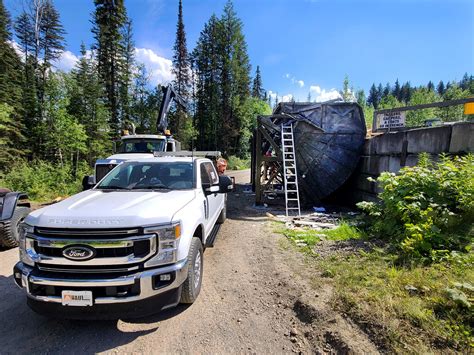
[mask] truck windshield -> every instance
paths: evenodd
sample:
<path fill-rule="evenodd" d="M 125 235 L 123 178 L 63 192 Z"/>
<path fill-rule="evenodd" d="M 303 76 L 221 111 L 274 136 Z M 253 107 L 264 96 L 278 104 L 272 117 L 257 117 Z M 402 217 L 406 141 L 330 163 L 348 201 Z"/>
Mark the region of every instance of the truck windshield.
<path fill-rule="evenodd" d="M 108 190 L 174 190 L 191 189 L 193 186 L 193 162 L 126 162 L 111 171 L 95 189 Z"/>
<path fill-rule="evenodd" d="M 143 139 L 138 138 L 134 139 L 124 139 L 121 143 L 121 145 L 119 149 L 119 153 L 153 153 L 153 151 L 164 151 L 166 143 L 165 139 Z"/>

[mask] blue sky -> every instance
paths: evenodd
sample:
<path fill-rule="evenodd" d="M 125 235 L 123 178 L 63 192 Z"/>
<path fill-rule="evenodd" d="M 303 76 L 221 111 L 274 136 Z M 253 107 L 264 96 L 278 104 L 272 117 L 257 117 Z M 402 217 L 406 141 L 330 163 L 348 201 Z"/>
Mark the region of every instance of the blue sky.
<path fill-rule="evenodd" d="M 294 95 L 300 100 L 305 99 L 311 90 L 312 97 L 330 97 L 333 89 L 339 89 L 346 73 L 354 87 L 368 90 L 373 82 L 409 81 L 414 85 L 425 84 L 430 80 L 434 81 L 460 79 L 465 72 L 474 74 L 474 0 L 246 0 L 234 0 L 235 9 L 243 22 L 253 74 L 256 64 L 261 67 L 265 89 L 281 95 Z M 169 67 L 176 28 L 177 0 L 125 0 L 129 15 L 133 20 L 137 58 L 148 66 L 154 82 L 165 81 L 171 79 Z M 67 34 L 67 52 L 59 66 L 65 69 L 70 67 L 78 54 L 81 40 L 89 46 L 92 42 L 90 18 L 94 8 L 92 0 L 54 0 Z M 220 14 L 226 0 L 183 0 L 183 10 L 189 50 L 193 48 L 204 24 L 213 13 Z M 7 7 L 14 14 L 21 10 L 22 0 L 5 0 Z"/>

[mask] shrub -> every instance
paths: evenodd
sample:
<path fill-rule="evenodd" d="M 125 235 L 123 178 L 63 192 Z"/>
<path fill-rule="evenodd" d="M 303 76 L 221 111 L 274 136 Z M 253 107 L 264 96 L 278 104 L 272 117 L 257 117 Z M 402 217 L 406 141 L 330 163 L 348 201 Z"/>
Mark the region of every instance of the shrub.
<path fill-rule="evenodd" d="M 387 172 L 382 173 L 377 180 L 382 191 L 379 195 L 380 203 L 362 202 L 357 205 L 368 214 L 368 228 L 371 233 L 394 242 L 407 256 L 437 258 L 453 251 L 466 251 L 471 248 L 473 239 L 474 205 L 474 155 L 452 158 L 442 155 L 437 163 L 430 161 L 428 154 L 420 155 L 418 166 L 402 168 L 398 175 Z"/>
<path fill-rule="evenodd" d="M 77 170 L 76 177 L 73 176 L 73 167 L 69 164 L 61 165 L 55 164 L 40 160 L 29 162 L 22 160 L 18 160 L 0 180 L 0 186 L 8 188 L 15 191 L 20 191 L 27 192 L 31 200 L 38 201 L 47 201 L 59 196 L 66 196 L 74 194 L 81 190 L 81 185 L 82 177 L 91 171 L 85 162 L 80 163 Z"/>

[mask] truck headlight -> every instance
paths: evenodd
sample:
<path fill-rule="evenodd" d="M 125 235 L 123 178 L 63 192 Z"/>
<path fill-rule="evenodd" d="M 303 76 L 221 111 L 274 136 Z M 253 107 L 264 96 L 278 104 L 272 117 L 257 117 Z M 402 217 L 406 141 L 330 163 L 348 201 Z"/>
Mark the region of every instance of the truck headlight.
<path fill-rule="evenodd" d="M 20 261 L 27 265 L 34 266 L 34 257 L 36 254 L 34 250 L 34 246 L 32 240 L 26 236 L 29 234 L 32 234 L 34 231 L 34 227 L 29 225 L 25 223 L 21 223 L 19 227 L 19 245 Z"/>
<path fill-rule="evenodd" d="M 172 224 L 165 226 L 156 226 L 146 227 L 144 231 L 145 234 L 155 234 L 157 237 L 158 247 L 158 251 L 157 255 L 144 264 L 146 267 L 150 267 L 177 262 L 177 251 L 181 234 L 181 222 L 176 222 Z"/>

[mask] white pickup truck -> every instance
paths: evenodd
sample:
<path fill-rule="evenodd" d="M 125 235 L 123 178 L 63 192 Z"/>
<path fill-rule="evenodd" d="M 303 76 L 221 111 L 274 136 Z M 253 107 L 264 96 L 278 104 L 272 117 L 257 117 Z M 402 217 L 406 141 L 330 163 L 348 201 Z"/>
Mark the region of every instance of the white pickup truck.
<path fill-rule="evenodd" d="M 226 192 L 232 189 L 232 181 L 226 176 L 219 176 L 211 160 L 198 157 L 154 157 L 123 162 L 115 168 L 93 188 L 75 195 L 61 202 L 35 211 L 28 215 L 20 228 L 20 261 L 14 266 L 14 279 L 18 286 L 26 289 L 28 305 L 35 311 L 46 316 L 83 319 L 92 318 L 107 318 L 140 317 L 182 303 L 193 303 L 200 292 L 203 272 L 203 249 L 213 244 L 219 225 L 226 219 Z"/>

